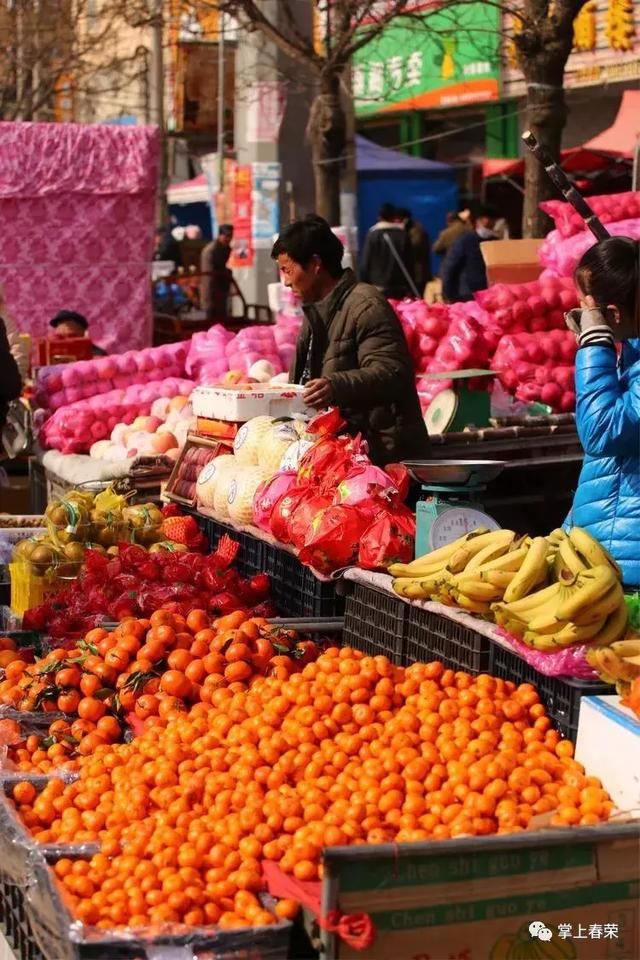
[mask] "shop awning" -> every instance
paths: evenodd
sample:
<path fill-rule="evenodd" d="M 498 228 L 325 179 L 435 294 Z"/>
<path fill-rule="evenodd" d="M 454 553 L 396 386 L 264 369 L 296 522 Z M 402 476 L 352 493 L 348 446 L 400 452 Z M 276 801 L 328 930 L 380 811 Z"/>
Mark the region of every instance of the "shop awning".
<path fill-rule="evenodd" d="M 627 90 L 623 94 L 617 116 L 612 126 L 602 132 L 585 144 L 585 148 L 608 154 L 613 154 L 629 158 L 633 156 L 640 138 L 640 90 Z"/>
<path fill-rule="evenodd" d="M 207 202 L 209 198 L 209 194 L 206 176 L 203 173 L 198 176 L 186 181 L 170 185 L 167 191 L 167 200 L 169 204 L 185 204 L 203 202 Z"/>
<path fill-rule="evenodd" d="M 599 151 L 589 145 L 573 148 L 562 151 L 561 158 L 561 165 L 563 170 L 568 173 L 589 173 L 601 171 L 610 166 L 613 158 L 612 154 Z M 515 178 L 524 176 L 524 159 L 517 159 L 494 158 L 483 161 L 483 174 L 485 178 L 496 176 Z"/>

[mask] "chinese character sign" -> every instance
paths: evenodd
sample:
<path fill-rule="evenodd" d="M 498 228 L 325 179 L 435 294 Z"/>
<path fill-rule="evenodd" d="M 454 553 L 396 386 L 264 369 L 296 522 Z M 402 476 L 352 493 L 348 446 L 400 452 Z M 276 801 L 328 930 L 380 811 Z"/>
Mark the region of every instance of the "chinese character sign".
<path fill-rule="evenodd" d="M 232 252 L 229 264 L 231 268 L 248 267 L 253 265 L 254 253 L 253 243 L 252 200 L 253 170 L 250 164 L 236 166 L 234 174 L 233 187 L 233 216 L 232 220 L 234 231 Z"/>
<path fill-rule="evenodd" d="M 356 53 L 352 77 L 353 93 L 357 115 L 364 116 L 381 112 L 438 107 L 496 100 L 499 94 L 500 56 L 500 15 L 497 5 L 474 2 L 468 2 L 425 13 L 424 21 L 397 18 L 378 36 Z"/>

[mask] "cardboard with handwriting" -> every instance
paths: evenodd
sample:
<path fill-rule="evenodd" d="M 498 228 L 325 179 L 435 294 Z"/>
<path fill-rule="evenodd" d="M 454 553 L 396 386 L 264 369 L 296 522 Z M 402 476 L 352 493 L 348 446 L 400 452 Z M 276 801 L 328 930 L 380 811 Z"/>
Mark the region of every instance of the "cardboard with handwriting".
<path fill-rule="evenodd" d="M 373 937 L 366 949 L 355 949 L 336 936 L 327 938 L 327 957 L 336 960 L 488 960 L 638 960 L 640 956 L 640 826 L 636 823 L 584 829 L 557 830 L 399 847 L 357 848 L 328 851 L 325 860 L 325 908 L 349 915 L 366 913 L 373 923 Z"/>

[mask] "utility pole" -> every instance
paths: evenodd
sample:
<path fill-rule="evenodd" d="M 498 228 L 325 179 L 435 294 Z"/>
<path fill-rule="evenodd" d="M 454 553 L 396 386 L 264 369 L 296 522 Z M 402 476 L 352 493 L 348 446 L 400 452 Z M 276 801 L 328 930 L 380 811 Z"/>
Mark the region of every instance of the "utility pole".
<path fill-rule="evenodd" d="M 166 139 L 164 107 L 164 72 L 163 49 L 163 0 L 152 0 L 153 8 L 151 24 L 151 45 L 152 49 L 151 66 L 151 101 L 152 121 L 158 126 L 160 133 L 159 179 L 156 209 L 156 217 L 158 225 L 162 225 L 165 219 L 166 201 L 166 192 L 168 184 Z"/>
<path fill-rule="evenodd" d="M 225 144 L 224 133 L 225 111 L 224 107 L 225 91 L 225 13 L 219 10 L 218 17 L 218 28 L 219 32 L 218 49 L 218 85 L 217 120 L 217 148 L 218 170 L 218 189 L 221 196 L 224 191 L 224 152 Z"/>

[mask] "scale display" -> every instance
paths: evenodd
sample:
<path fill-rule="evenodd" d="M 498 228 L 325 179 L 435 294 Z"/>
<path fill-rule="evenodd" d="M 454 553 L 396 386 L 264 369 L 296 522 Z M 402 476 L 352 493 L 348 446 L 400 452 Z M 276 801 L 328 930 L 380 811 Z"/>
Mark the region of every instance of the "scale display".
<path fill-rule="evenodd" d="M 481 527 L 496 531 L 500 526 L 493 518 L 480 510 L 470 507 L 461 507 L 453 506 L 439 513 L 432 523 L 429 533 L 429 549 L 434 550 L 447 545 L 457 539 Z"/>

